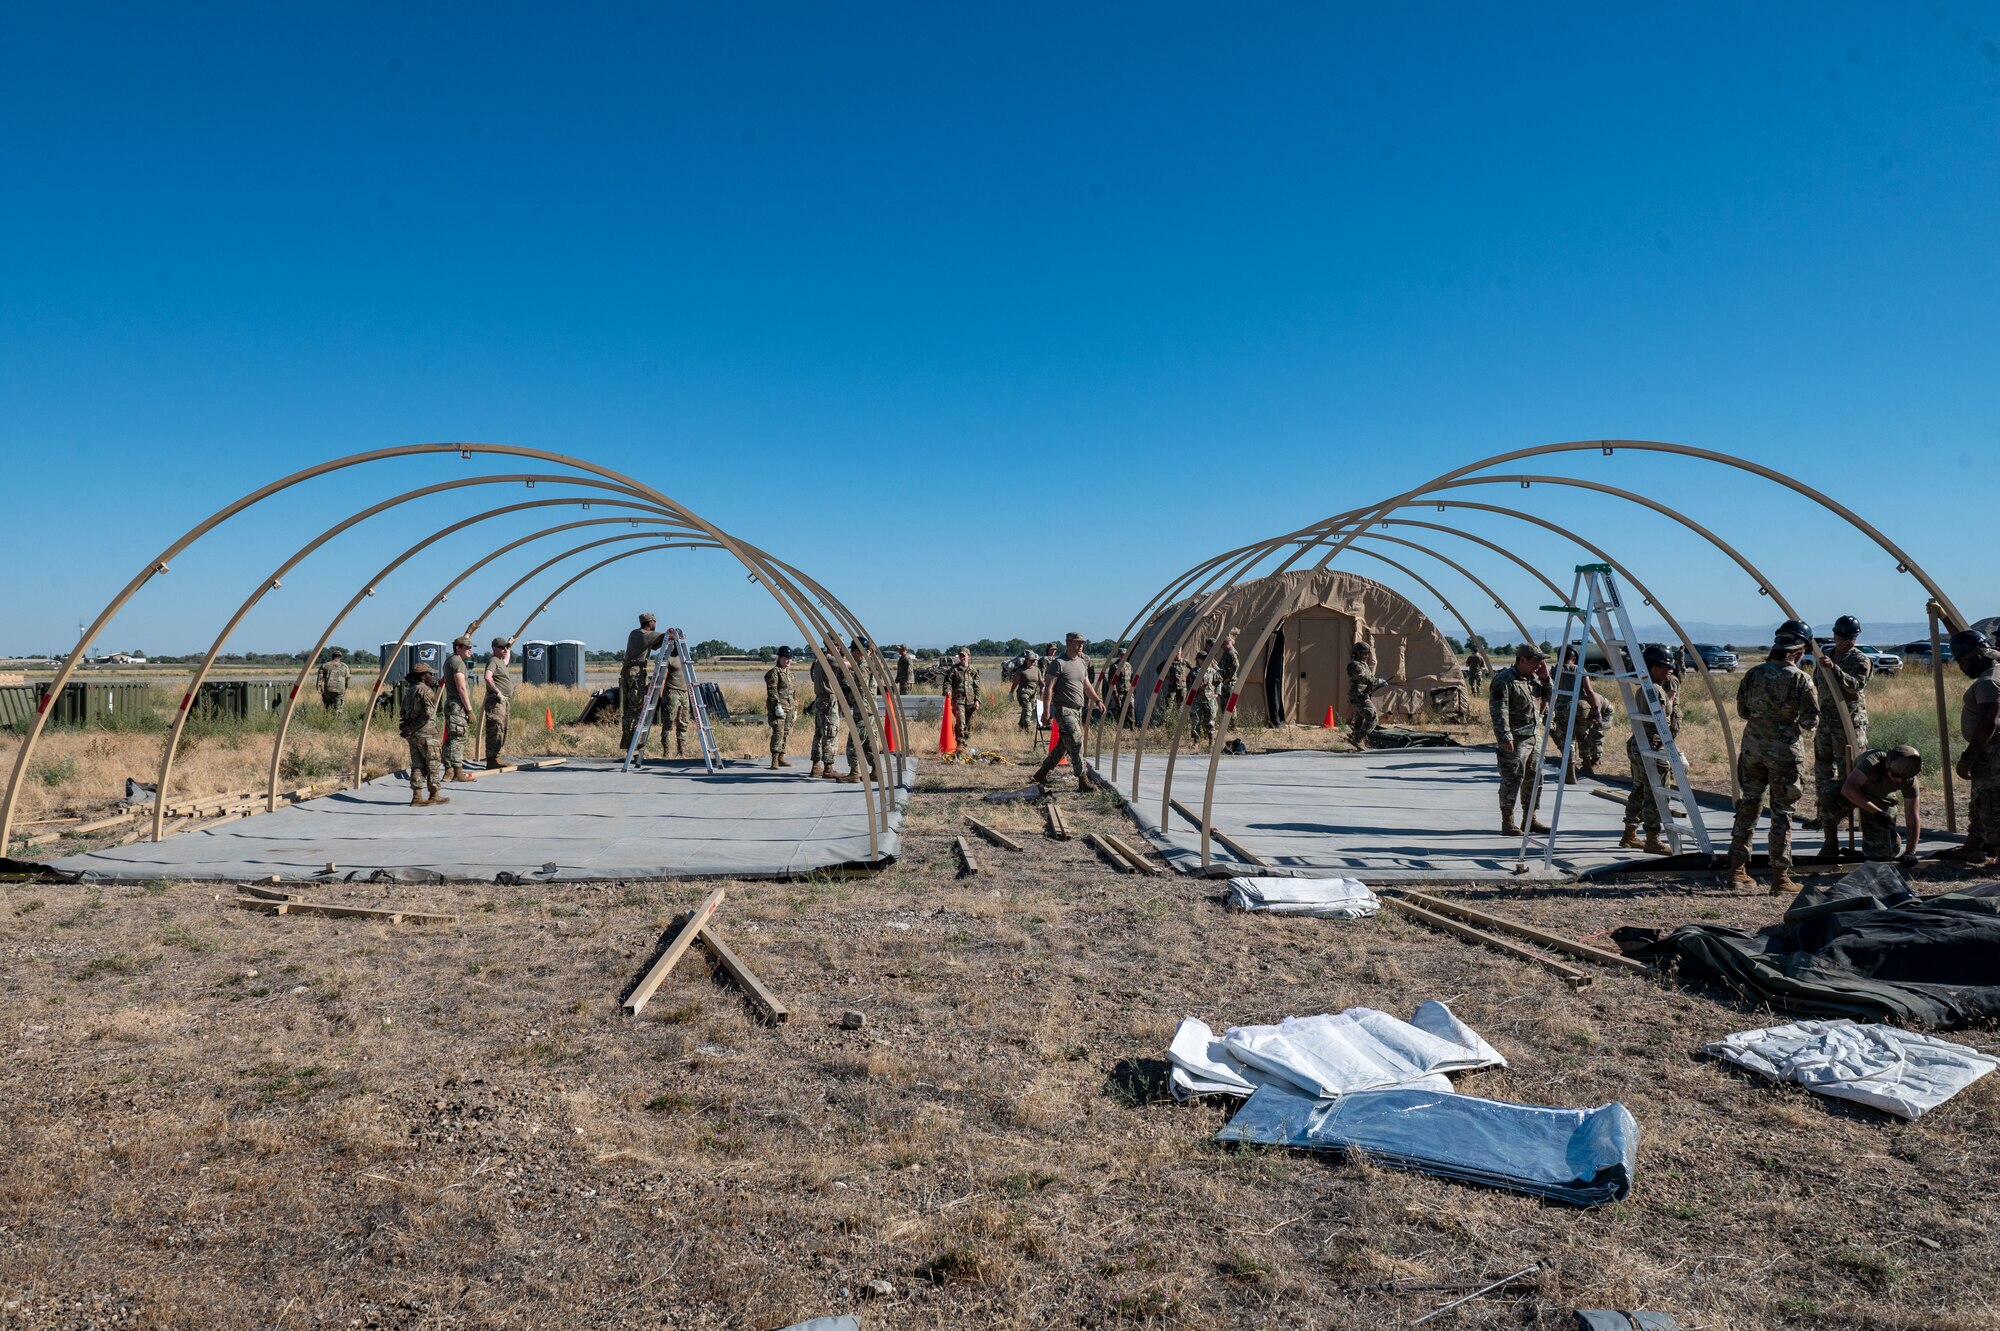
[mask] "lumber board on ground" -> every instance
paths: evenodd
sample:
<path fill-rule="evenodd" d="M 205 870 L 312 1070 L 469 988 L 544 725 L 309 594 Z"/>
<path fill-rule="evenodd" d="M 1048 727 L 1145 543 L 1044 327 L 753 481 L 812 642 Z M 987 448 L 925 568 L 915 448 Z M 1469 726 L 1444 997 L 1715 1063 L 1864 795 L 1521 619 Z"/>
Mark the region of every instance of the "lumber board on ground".
<path fill-rule="evenodd" d="M 994 844 L 1016 852 L 1021 852 L 1026 849 L 1022 844 L 1010 836 L 997 830 L 979 819 L 968 816 L 967 821 L 976 833 Z"/>
<path fill-rule="evenodd" d="M 1443 915 L 1432 912 L 1400 897 L 1382 896 L 1383 902 L 1398 911 L 1438 929 L 1540 965 L 1554 973 L 1573 988 L 1585 987 L 1592 982 L 1593 976 L 1525 947 Z"/>
<path fill-rule="evenodd" d="M 1159 875 L 1165 872 L 1164 868 L 1157 864 L 1132 842 L 1121 835 L 1105 834 L 1105 840 L 1131 863 L 1136 870 L 1146 875 Z"/>
<path fill-rule="evenodd" d="M 1579 958 L 1610 966 L 1648 973 L 1651 969 L 1639 961 L 1617 952 L 1580 943 L 1546 931 L 1454 901 L 1409 889 L 1386 889 L 1418 905 L 1436 912 L 1455 915 L 1491 930 L 1514 935 Z"/>
<path fill-rule="evenodd" d="M 1044 807 L 1045 816 L 1047 823 L 1048 835 L 1057 840 L 1071 840 L 1071 833 L 1058 805 L 1052 798 Z"/>
<path fill-rule="evenodd" d="M 969 875 L 976 874 L 980 871 L 980 867 L 971 850 L 965 838 L 961 835 L 954 838 L 954 844 L 964 866 L 965 872 Z"/>
<path fill-rule="evenodd" d="M 51 843 L 70 836 L 86 835 L 116 827 L 140 817 L 141 810 L 134 809 L 106 818 L 38 833 L 24 839 L 27 845 L 39 845 Z"/>
<path fill-rule="evenodd" d="M 622 1005 L 629 1015 L 637 1016 L 665 979 L 667 975 L 707 925 L 726 896 L 726 889 L 718 886 L 690 913 L 666 949 L 648 970 Z"/>
<path fill-rule="evenodd" d="M 316 915 L 331 918 L 379 919 L 389 923 L 457 923 L 458 915 L 389 908 L 366 907 L 308 901 L 287 894 L 264 891 L 251 893 L 247 885 L 239 885 L 239 892 L 247 893 L 233 898 L 234 904 L 241 908 L 267 911 L 275 915 Z"/>
<path fill-rule="evenodd" d="M 515 765 L 515 770 L 525 770 L 530 771 L 550 769 L 566 765 L 567 757 L 553 757 L 526 762 Z"/>
<path fill-rule="evenodd" d="M 1261 868 L 1269 867 L 1268 863 L 1226 834 L 1211 825 L 1210 830 L 1211 839 L 1222 846 L 1240 861 Z M 1201 818 L 1178 800 L 1170 800 L 1171 807 L 1197 828 L 1201 827 Z"/>
<path fill-rule="evenodd" d="M 1130 862 L 1117 852 L 1104 837 L 1095 832 L 1085 833 L 1084 841 L 1095 850 L 1120 873 L 1136 872 Z"/>
<path fill-rule="evenodd" d="M 711 927 L 705 927 L 700 934 L 700 940 L 718 964 L 744 993 L 746 997 L 769 1023 L 784 1024 L 788 1019 L 789 1011 Z"/>

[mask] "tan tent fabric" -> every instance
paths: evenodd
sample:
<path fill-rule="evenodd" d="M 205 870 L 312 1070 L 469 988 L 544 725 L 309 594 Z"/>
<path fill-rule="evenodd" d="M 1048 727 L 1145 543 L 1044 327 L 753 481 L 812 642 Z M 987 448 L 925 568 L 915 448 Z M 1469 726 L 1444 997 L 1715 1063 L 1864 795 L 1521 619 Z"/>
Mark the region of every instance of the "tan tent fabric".
<path fill-rule="evenodd" d="M 1190 663 L 1206 637 L 1218 637 L 1225 624 L 1237 633 L 1239 649 L 1249 646 L 1245 638 L 1275 612 L 1283 612 L 1282 704 L 1287 722 L 1319 726 L 1329 703 L 1343 722 L 1352 712 L 1346 698 L 1346 667 L 1357 635 L 1375 649 L 1377 673 L 1395 682 L 1374 696 L 1383 715 L 1424 716 L 1435 690 L 1463 686 L 1463 665 L 1432 621 L 1403 596 L 1380 583 L 1352 573 L 1329 570 L 1288 572 L 1236 586 L 1203 618 L 1187 652 Z M 1205 595 L 1164 607 L 1139 634 L 1135 659 L 1141 690 L 1152 690 L 1175 643 L 1193 619 Z M 1238 717 L 1249 723 L 1268 721 L 1265 677 L 1271 647 L 1246 661 L 1239 685 Z"/>

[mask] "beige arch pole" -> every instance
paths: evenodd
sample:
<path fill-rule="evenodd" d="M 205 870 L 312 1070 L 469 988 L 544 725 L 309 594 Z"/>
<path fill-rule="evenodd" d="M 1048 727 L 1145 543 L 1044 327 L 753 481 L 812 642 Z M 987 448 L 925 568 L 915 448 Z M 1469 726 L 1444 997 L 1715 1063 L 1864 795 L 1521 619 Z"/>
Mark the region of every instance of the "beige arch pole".
<path fill-rule="evenodd" d="M 48 699 L 59 696 L 88 646 L 124 604 L 155 576 L 165 573 L 179 553 L 221 523 L 270 496 L 317 477 L 387 458 L 455 453 L 469 461 L 475 453 L 537 459 L 602 477 L 664 505 L 713 538 L 754 571 L 772 572 L 767 564 L 754 563 L 734 539 L 663 493 L 614 470 L 562 454 L 517 445 L 457 442 L 394 446 L 345 456 L 295 472 L 245 495 L 193 527 L 140 571 L 87 628 L 50 683 Z M 22 779 L 47 723 L 48 704 L 45 700 L 24 735 L 4 797 L 0 797 L 0 848 L 9 844 Z M 790 598 L 798 594 L 775 575 L 764 584 L 804 634 L 805 626 Z M 871 856 L 879 851 L 870 817 Z M 810 644 L 816 656 L 820 655 L 818 645 Z"/>
<path fill-rule="evenodd" d="M 507 599 L 533 578 L 559 563 L 585 551 L 624 541 L 658 538 L 661 534 L 657 532 L 627 533 L 603 538 L 575 546 L 545 561 L 510 585 L 474 619 L 469 622 L 464 632 L 467 637 L 476 634 L 490 617 L 505 606 Z M 653 547 L 658 548 L 717 548 L 713 542 L 705 540 L 695 542 L 687 542 L 677 547 Z"/>
<path fill-rule="evenodd" d="M 531 486 L 539 479 L 563 483 L 564 477 L 517 474 L 505 476 L 463 479 L 416 489 L 383 501 L 354 514 L 331 527 L 300 548 L 273 571 L 241 605 L 218 634 L 194 674 L 177 711 L 162 756 L 155 787 L 153 840 L 157 841 L 162 833 L 174 761 L 191 713 L 191 707 L 216 659 L 239 624 L 267 593 L 280 587 L 286 575 L 322 546 L 349 529 L 389 509 L 423 497 L 476 484 L 524 481 Z"/>
<path fill-rule="evenodd" d="M 1365 534 L 1364 539 L 1390 543 L 1416 550 L 1437 560 L 1464 577 L 1489 598 L 1494 607 L 1502 611 L 1514 624 L 1518 632 L 1525 637 L 1530 631 L 1513 609 L 1493 588 L 1464 566 L 1434 549 L 1420 543 L 1377 532 Z M 1474 635 L 1469 624 L 1460 616 L 1460 623 L 1469 637 Z M 1432 592 L 1442 601 L 1442 594 Z"/>
<path fill-rule="evenodd" d="M 274 738 L 268 775 L 267 810 L 275 809 L 285 743 L 305 683 L 319 657 L 350 613 L 365 599 L 374 595 L 383 580 L 438 540 L 489 519 L 510 513 L 572 504 L 587 509 L 594 505 L 631 508 L 642 511 L 658 511 L 645 502 L 578 496 L 565 496 L 524 502 L 492 509 L 452 523 L 434 532 L 404 550 L 359 587 L 352 597 L 327 625 L 303 663 L 289 693 Z M 588 478 L 565 478 L 564 483 L 630 493 L 609 483 Z M 384 662 L 379 673 L 386 674 L 388 663 Z"/>
<path fill-rule="evenodd" d="M 525 633 L 529 625 L 545 611 L 569 588 L 603 568 L 628 558 L 656 551 L 690 548 L 718 548 L 707 542 L 673 542 L 623 551 L 590 565 L 564 581 L 528 614 L 511 637 L 517 641 Z"/>
<path fill-rule="evenodd" d="M 1357 552 L 1384 563 L 1401 572 L 1422 587 L 1448 611 L 1466 633 L 1471 634 L 1470 625 L 1456 606 L 1428 581 L 1408 566 L 1375 550 L 1357 548 Z"/>

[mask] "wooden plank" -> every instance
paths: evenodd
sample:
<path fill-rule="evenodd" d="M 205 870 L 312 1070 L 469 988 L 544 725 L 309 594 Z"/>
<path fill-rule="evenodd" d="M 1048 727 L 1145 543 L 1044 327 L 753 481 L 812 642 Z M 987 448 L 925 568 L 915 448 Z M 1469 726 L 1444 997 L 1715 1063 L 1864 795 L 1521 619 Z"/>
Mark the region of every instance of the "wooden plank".
<path fill-rule="evenodd" d="M 1022 844 L 1010 836 L 1001 832 L 976 818 L 968 816 L 967 821 L 976 833 L 996 845 L 1017 852 L 1022 852 L 1026 849 Z"/>
<path fill-rule="evenodd" d="M 752 1005 L 770 1024 L 784 1024 L 788 1019 L 789 1011 L 711 927 L 705 927 L 700 934 L 700 940 L 715 960 L 744 993 Z"/>
<path fill-rule="evenodd" d="M 1113 848 L 1127 859 L 1137 871 L 1149 875 L 1159 875 L 1165 872 L 1163 867 L 1157 864 L 1133 843 L 1118 835 L 1105 834 L 1104 838 Z"/>
<path fill-rule="evenodd" d="M 1433 911 L 1455 915 L 1491 930 L 1514 935 L 1579 958 L 1615 967 L 1650 973 L 1650 967 L 1620 953 L 1594 947 L 1453 901 L 1408 889 L 1392 889 L 1397 895 Z"/>
<path fill-rule="evenodd" d="M 1135 871 L 1132 865 L 1110 845 L 1106 839 L 1096 832 L 1085 833 L 1084 841 L 1121 873 L 1130 873 Z"/>
<path fill-rule="evenodd" d="M 1058 805 L 1051 799 L 1044 807 L 1048 836 L 1058 840 L 1072 839 L 1070 831 Z"/>
<path fill-rule="evenodd" d="M 636 1016 L 655 993 L 670 971 L 706 926 L 726 896 L 726 888 L 718 887 L 711 892 L 688 916 L 671 942 L 622 1005 L 628 1014 Z"/>
<path fill-rule="evenodd" d="M 566 757 L 552 757 L 517 764 L 513 770 L 523 770 L 527 771 L 544 770 L 564 766 L 567 761 Z"/>
<path fill-rule="evenodd" d="M 103 819 L 39 833 L 24 839 L 27 845 L 38 845 L 52 843 L 65 837 L 85 835 L 119 826 L 138 818 L 142 811 L 134 809 Z"/>
<path fill-rule="evenodd" d="M 979 870 L 979 866 L 968 844 L 963 836 L 956 836 L 954 840 L 954 844 L 963 863 L 965 871 L 968 875 L 977 874 Z"/>
<path fill-rule="evenodd" d="M 1261 868 L 1269 868 L 1267 862 L 1212 825 L 1210 831 L 1211 840 L 1222 846 L 1240 861 Z M 1170 800 L 1171 807 L 1198 829 L 1201 825 L 1201 819 L 1178 800 Z"/>
<path fill-rule="evenodd" d="M 266 910 L 279 915 L 311 914 L 331 918 L 379 919 L 389 923 L 457 923 L 457 915 L 382 908 L 375 908 L 306 901 L 277 894 L 280 899 L 274 899 L 270 896 L 237 896 L 233 903 L 244 909 Z"/>
<path fill-rule="evenodd" d="M 1453 919 L 1427 910 L 1411 902 L 1395 896 L 1383 896 L 1383 902 L 1394 909 L 1438 929 L 1540 965 L 1554 973 L 1573 988 L 1585 987 L 1592 982 L 1593 976 L 1537 952 Z"/>

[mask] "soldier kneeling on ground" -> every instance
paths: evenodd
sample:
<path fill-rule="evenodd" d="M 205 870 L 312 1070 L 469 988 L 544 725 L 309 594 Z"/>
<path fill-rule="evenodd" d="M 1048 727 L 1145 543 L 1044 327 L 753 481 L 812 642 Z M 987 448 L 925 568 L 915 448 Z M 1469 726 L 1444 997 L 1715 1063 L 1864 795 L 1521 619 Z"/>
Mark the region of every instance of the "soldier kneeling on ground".
<path fill-rule="evenodd" d="M 1889 750 L 1875 749 L 1861 755 L 1837 793 L 1858 810 L 1865 859 L 1872 861 L 1887 861 L 1899 858 L 1896 821 L 1891 809 L 1896 800 L 1901 799 L 1906 846 L 1901 857 L 1912 860 L 1916 858 L 1921 831 L 1916 782 L 1922 767 L 1922 757 L 1916 748 L 1906 745 Z"/>

